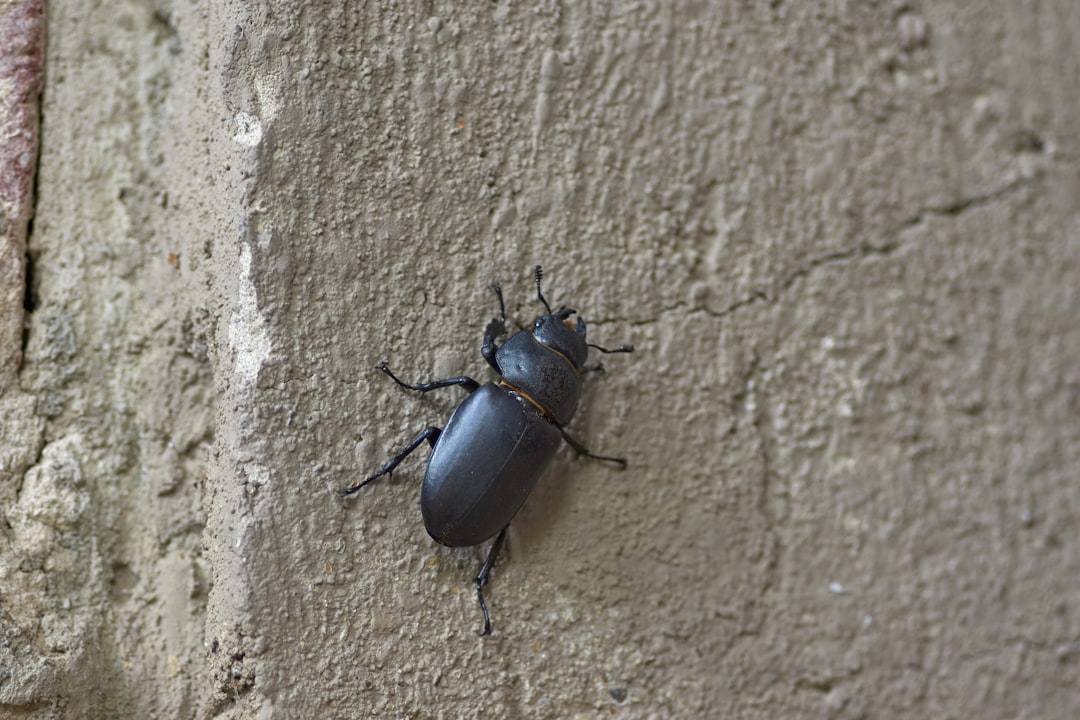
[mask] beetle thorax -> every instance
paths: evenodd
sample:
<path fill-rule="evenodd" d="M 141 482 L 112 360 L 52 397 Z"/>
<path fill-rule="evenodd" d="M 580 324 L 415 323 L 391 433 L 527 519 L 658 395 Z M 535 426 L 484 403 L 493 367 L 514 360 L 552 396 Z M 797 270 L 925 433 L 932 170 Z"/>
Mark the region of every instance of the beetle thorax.
<path fill-rule="evenodd" d="M 537 406 L 542 415 L 560 425 L 568 423 L 576 411 L 581 391 L 580 369 L 588 350 L 584 342 L 583 327 L 581 336 L 562 322 L 556 321 L 567 333 L 547 331 L 551 328 L 545 324 L 543 333 L 539 333 L 541 321 L 533 332 L 523 331 L 514 335 L 498 349 L 496 356 L 500 371 L 507 385 L 516 390 Z M 546 316 L 540 320 L 555 320 L 554 316 Z M 580 348 L 574 346 L 573 336 L 580 344 Z"/>

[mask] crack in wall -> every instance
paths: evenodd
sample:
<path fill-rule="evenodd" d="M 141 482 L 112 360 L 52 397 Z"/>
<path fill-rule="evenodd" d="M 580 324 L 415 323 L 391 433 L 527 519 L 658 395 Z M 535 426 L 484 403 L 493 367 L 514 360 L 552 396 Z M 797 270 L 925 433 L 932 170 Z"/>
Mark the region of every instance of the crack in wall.
<path fill-rule="evenodd" d="M 848 262 L 872 256 L 888 257 L 905 244 L 897 237 L 909 229 L 922 224 L 930 217 L 955 218 L 970 210 L 987 206 L 1020 188 L 1030 185 L 1030 180 L 1017 179 L 991 192 L 959 200 L 944 206 L 929 206 L 921 209 L 900 223 L 887 235 L 893 238 L 880 246 L 865 242 L 856 247 L 832 252 L 810 260 L 806 266 L 794 270 L 780 284 L 779 289 L 773 296 L 760 290 L 752 296 L 736 302 L 721 311 L 714 313 L 707 308 L 703 309 L 716 317 L 723 317 L 760 299 L 771 305 L 778 301 L 783 293 L 789 289 L 799 280 L 806 277 L 819 268 Z"/>
<path fill-rule="evenodd" d="M 1014 180 L 993 191 L 968 198 L 964 198 L 943 206 L 929 206 L 920 210 L 914 215 L 901 223 L 893 233 L 898 234 L 911 227 L 921 224 L 928 217 L 955 217 L 973 209 L 987 206 L 1022 188 L 1028 187 L 1033 184 L 1030 178 L 1021 177 Z"/>
<path fill-rule="evenodd" d="M 856 247 L 824 254 L 790 273 L 779 285 L 779 289 L 772 294 L 759 290 L 716 311 L 704 306 L 690 308 L 689 313 L 703 312 L 716 319 L 724 318 L 757 303 L 774 304 L 800 279 L 808 277 L 819 268 L 848 262 L 871 256 L 889 256 L 905 244 L 898 236 L 910 228 L 915 227 L 934 217 L 955 218 L 971 210 L 987 206 L 1030 184 L 1029 180 L 1017 179 L 991 192 L 967 198 L 942 206 L 929 206 L 921 209 L 900 223 L 888 234 L 892 239 L 881 245 L 862 244 Z M 760 495 L 756 508 L 766 525 L 764 536 L 770 544 L 764 551 L 763 578 L 757 598 L 764 599 L 774 589 L 783 558 L 784 542 L 777 529 L 785 524 L 787 513 L 776 507 L 772 497 L 772 469 L 774 465 L 776 438 L 771 430 L 769 398 L 755 382 L 764 368 L 759 355 L 755 353 L 750 366 L 743 374 L 742 383 L 754 396 L 757 408 L 751 421 L 759 443 L 760 472 L 758 482 Z M 660 312 L 657 317 L 634 321 L 630 325 L 642 325 L 658 321 L 665 313 L 686 307 L 687 303 L 680 301 Z M 764 631 L 768 615 L 763 613 L 744 634 L 760 634 Z M 830 692 L 834 683 L 829 680 L 820 687 L 812 681 L 801 681 L 808 689 Z"/>
<path fill-rule="evenodd" d="M 808 277 L 818 268 L 840 264 L 872 256 L 887 257 L 905 245 L 897 236 L 934 218 L 956 218 L 971 210 L 988 206 L 1017 191 L 1033 184 L 1031 178 L 1017 178 L 997 189 L 983 194 L 961 199 L 945 205 L 923 207 L 896 225 L 894 229 L 887 233 L 892 239 L 880 245 L 865 242 L 854 247 L 830 252 L 809 260 L 804 266 L 791 271 L 778 285 L 778 290 L 771 294 L 764 290 L 756 290 L 720 309 L 714 309 L 706 305 L 691 306 L 685 301 L 681 300 L 659 309 L 655 315 L 643 318 L 634 318 L 618 316 L 589 319 L 590 327 L 600 327 L 606 324 L 624 324 L 633 327 L 639 327 L 661 322 L 665 315 L 681 310 L 691 314 L 703 313 L 717 319 L 725 318 L 746 307 L 762 302 L 771 305 L 779 301 L 782 294 L 793 286 L 798 280 Z"/>
<path fill-rule="evenodd" d="M 892 239 L 880 246 L 865 242 L 855 247 L 831 252 L 812 259 L 804 266 L 791 271 L 780 283 L 777 291 L 772 294 L 759 289 L 748 296 L 738 300 L 719 310 L 714 310 L 705 305 L 693 308 L 689 312 L 703 312 L 715 318 L 724 318 L 745 307 L 761 302 L 771 305 L 779 301 L 782 294 L 789 289 L 800 279 L 808 277 L 819 268 L 848 262 L 872 256 L 889 256 L 906 244 L 897 237 L 908 230 L 922 224 L 931 218 L 956 218 L 971 210 L 988 206 L 1021 189 L 1033 185 L 1029 178 L 1018 178 L 995 190 L 983 194 L 961 199 L 946 205 L 924 207 L 901 222 L 888 234 Z M 676 308 L 686 303 L 677 303 L 672 309 Z"/>

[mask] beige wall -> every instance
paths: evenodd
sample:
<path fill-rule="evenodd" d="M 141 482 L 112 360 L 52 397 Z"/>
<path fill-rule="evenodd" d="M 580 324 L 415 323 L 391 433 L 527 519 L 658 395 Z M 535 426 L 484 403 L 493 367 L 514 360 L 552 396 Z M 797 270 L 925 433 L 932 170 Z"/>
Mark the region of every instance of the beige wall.
<path fill-rule="evenodd" d="M 49 2 L 36 209 L 28 240 L 31 290 L 21 368 L 3 392 L 0 561 L 1 707 L 13 717 L 331 718 L 1076 717 L 1080 614 L 1080 323 L 1080 8 L 1072 1 L 955 3 L 423 3 L 146 3 Z M 471 582 L 485 548 L 450 550 L 426 537 L 417 506 L 425 450 L 348 503 L 333 492 L 370 473 L 426 425 L 443 425 L 461 390 L 413 397 L 372 369 L 382 359 L 411 382 L 463 374 L 491 379 L 478 347 L 495 305 L 486 284 L 501 281 L 512 321 L 527 325 L 538 312 L 529 274 L 543 263 L 549 300 L 581 311 L 594 343 L 637 345 L 591 378 L 572 430 L 595 451 L 629 458 L 624 473 L 562 451 L 516 521 L 487 593 L 496 633 L 483 639 Z"/>

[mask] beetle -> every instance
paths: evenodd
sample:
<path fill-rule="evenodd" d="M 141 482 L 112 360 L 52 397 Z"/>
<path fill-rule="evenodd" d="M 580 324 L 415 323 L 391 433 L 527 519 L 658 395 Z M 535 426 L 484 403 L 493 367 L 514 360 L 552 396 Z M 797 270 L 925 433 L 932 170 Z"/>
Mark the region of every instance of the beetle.
<path fill-rule="evenodd" d="M 467 375 L 411 385 L 397 378 L 384 361 L 375 367 L 404 389 L 423 393 L 450 386 L 462 387 L 469 395 L 458 405 L 443 429 L 430 425 L 372 475 L 340 492 L 346 497 L 384 476 L 389 476 L 406 457 L 426 441 L 432 449 L 422 484 L 420 506 L 426 529 L 433 540 L 450 547 L 474 546 L 495 538 L 474 581 L 484 624 L 482 635 L 491 634 L 491 621 L 483 593 L 511 522 L 564 440 L 579 455 L 625 468 L 625 459 L 592 454 L 564 429 L 574 415 L 580 399 L 583 375 L 603 366 L 586 366 L 589 347 L 604 353 L 633 353 L 631 344 L 610 350 L 587 342 L 583 318 L 569 319 L 578 311 L 563 306 L 553 311 L 541 291 L 542 269 L 536 265 L 534 272 L 537 296 L 547 312 L 536 320 L 531 330 L 519 331 L 499 345 L 497 340 L 506 334 L 506 312 L 501 288 L 496 283 L 489 286 L 498 299 L 500 315 L 489 322 L 483 336 L 481 354 L 500 377 L 499 382 L 482 384 Z"/>

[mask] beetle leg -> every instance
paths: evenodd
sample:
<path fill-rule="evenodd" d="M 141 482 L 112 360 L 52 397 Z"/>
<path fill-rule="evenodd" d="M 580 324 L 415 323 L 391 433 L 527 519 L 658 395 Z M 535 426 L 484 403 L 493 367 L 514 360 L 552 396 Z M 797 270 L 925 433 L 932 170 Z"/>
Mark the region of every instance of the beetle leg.
<path fill-rule="evenodd" d="M 396 467 L 410 454 L 426 440 L 433 449 L 442 431 L 440 427 L 429 426 L 417 435 L 404 450 L 393 457 L 377 472 L 359 483 L 340 492 L 343 497 L 353 494 L 363 487 L 384 475 L 391 475 Z"/>
<path fill-rule="evenodd" d="M 606 354 L 619 353 L 627 353 L 634 352 L 634 346 L 630 344 L 625 344 L 613 349 L 608 349 L 588 342 L 588 346 Z"/>
<path fill-rule="evenodd" d="M 574 438 L 561 426 L 557 426 L 563 438 L 574 450 L 579 456 L 583 456 L 595 460 L 613 463 L 625 469 L 627 465 L 626 459 L 599 455 L 592 453 L 580 442 Z"/>
<path fill-rule="evenodd" d="M 385 362 L 380 362 L 376 368 L 386 374 L 400 386 L 407 389 L 425 393 L 431 390 L 446 387 L 457 385 L 463 387 L 469 394 L 479 388 L 479 383 L 470 377 L 464 376 L 453 378 L 433 381 L 411 385 L 402 381 L 394 375 Z"/>
<path fill-rule="evenodd" d="M 488 286 L 495 294 L 499 301 L 500 309 L 500 318 L 504 323 L 506 319 L 505 309 L 505 305 L 500 284 L 493 283 Z"/>
<path fill-rule="evenodd" d="M 485 329 L 482 348 L 482 355 L 495 371 L 502 374 L 496 360 L 496 353 L 498 348 L 495 343 L 498 338 L 506 333 L 505 305 L 500 285 L 492 283 L 489 287 L 496 295 L 499 301 L 500 309 L 500 316 L 491 320 Z"/>
<path fill-rule="evenodd" d="M 483 564 L 474 581 L 476 585 L 479 604 L 484 618 L 484 629 L 481 635 L 489 635 L 491 631 L 491 625 L 489 613 L 483 595 L 482 589 L 489 581 L 490 572 L 493 568 L 504 541 L 508 526 L 502 529 L 493 543 Z"/>

